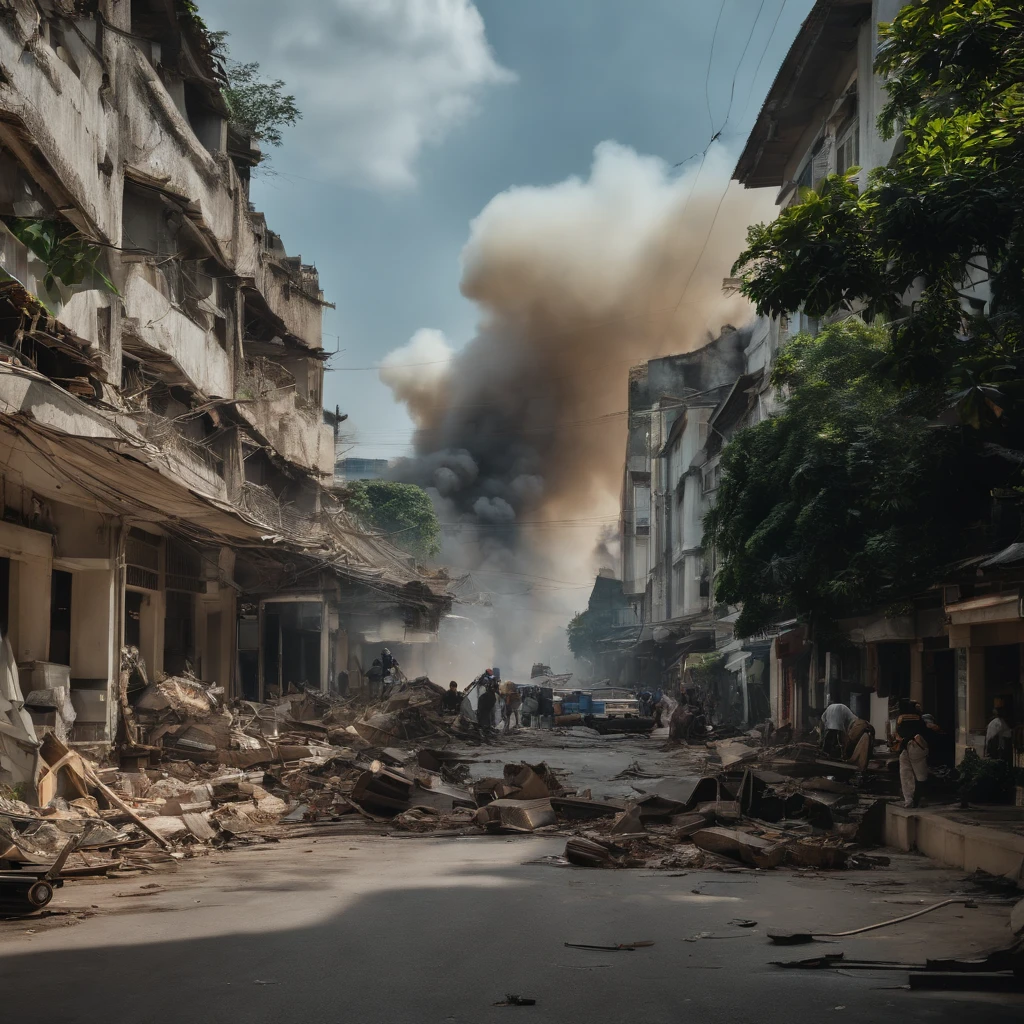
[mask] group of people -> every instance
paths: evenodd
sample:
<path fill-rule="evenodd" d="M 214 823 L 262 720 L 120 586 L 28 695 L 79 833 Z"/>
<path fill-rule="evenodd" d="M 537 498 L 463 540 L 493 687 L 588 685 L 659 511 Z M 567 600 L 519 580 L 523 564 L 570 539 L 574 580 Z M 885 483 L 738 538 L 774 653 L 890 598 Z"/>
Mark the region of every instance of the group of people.
<path fill-rule="evenodd" d="M 464 701 L 469 692 L 475 688 L 479 691 L 474 721 L 485 739 L 495 734 L 495 709 L 500 706 L 504 733 L 509 733 L 514 719 L 516 726 L 520 724 L 519 717 L 523 702 L 519 689 L 512 680 L 501 681 L 494 669 L 488 668 L 476 678 L 464 694 L 460 692 L 457 681 L 452 680 L 447 691 L 441 698 L 441 713 L 450 716 L 463 714 Z"/>
<path fill-rule="evenodd" d="M 382 649 L 380 657 L 374 659 L 367 674 L 368 692 L 371 700 L 377 700 L 382 698 L 387 690 L 398 677 L 400 671 L 398 661 L 386 646 Z M 349 675 L 345 672 L 346 691 Z"/>
<path fill-rule="evenodd" d="M 915 807 L 919 805 L 923 787 L 929 776 L 928 760 L 930 740 L 941 731 L 932 716 L 924 713 L 920 703 L 909 699 L 901 699 L 891 742 L 893 752 L 899 754 L 899 769 L 901 788 L 905 807 Z M 831 703 L 821 716 L 821 746 L 824 756 L 853 763 L 861 770 L 866 769 L 875 745 L 876 731 L 871 723 L 859 717 L 845 704 Z"/>
<path fill-rule="evenodd" d="M 680 694 L 680 698 L 669 720 L 669 743 L 687 743 L 699 736 L 706 740 L 707 726 L 707 715 L 703 704 L 693 687 L 687 687 Z M 656 718 L 656 725 L 661 723 Z"/>

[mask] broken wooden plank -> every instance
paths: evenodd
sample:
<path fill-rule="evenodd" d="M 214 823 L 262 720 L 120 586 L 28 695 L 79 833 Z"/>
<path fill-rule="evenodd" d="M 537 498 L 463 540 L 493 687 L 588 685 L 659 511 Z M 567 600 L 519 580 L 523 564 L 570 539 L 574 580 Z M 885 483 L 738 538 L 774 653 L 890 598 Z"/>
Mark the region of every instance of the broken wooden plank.
<path fill-rule="evenodd" d="M 152 828 L 127 804 L 112 790 L 101 781 L 89 765 L 83 763 L 85 769 L 87 781 L 98 790 L 110 804 L 128 815 L 131 820 L 162 847 L 168 850 L 172 849 L 172 844 Z"/>
<path fill-rule="evenodd" d="M 693 834 L 692 839 L 695 845 L 703 851 L 731 857 L 756 867 L 774 867 L 781 863 L 785 853 L 785 845 L 768 841 L 739 830 L 716 827 L 702 829 Z"/>

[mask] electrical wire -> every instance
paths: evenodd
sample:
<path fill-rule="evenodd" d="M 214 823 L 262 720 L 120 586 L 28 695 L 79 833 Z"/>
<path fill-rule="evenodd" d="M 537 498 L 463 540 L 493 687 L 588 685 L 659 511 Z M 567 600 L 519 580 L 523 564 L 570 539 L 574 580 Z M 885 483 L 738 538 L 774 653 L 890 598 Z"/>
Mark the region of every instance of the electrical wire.
<path fill-rule="evenodd" d="M 745 116 L 749 107 L 750 101 L 753 96 L 757 78 L 765 56 L 773 39 L 781 17 L 787 5 L 788 0 L 783 0 L 777 13 L 769 36 L 756 67 L 753 75 L 744 108 L 741 116 Z"/>
<path fill-rule="evenodd" d="M 760 3 L 732 77 L 730 88 L 729 103 L 727 109 L 726 116 L 722 127 L 719 131 L 719 136 L 723 132 L 728 124 L 733 105 L 736 84 L 739 72 L 754 34 L 755 29 L 764 7 L 765 0 L 760 0 Z"/>
<path fill-rule="evenodd" d="M 704 89 L 709 122 L 712 132 L 714 132 L 714 122 L 711 110 L 710 93 L 710 80 L 715 46 L 719 29 L 723 14 L 726 0 L 720 0 L 720 4 L 718 14 L 716 19 L 709 52 Z"/>

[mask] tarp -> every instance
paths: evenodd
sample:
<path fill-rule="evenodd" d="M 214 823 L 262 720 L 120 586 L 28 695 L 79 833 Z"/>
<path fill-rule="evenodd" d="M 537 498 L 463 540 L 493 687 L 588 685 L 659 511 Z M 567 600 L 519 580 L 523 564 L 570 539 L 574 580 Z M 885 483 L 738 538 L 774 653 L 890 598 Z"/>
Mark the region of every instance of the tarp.
<path fill-rule="evenodd" d="M 25 710 L 16 661 L 8 638 L 4 637 L 0 645 L 0 784 L 34 792 L 38 773 L 38 752 L 39 744 L 29 712 Z"/>

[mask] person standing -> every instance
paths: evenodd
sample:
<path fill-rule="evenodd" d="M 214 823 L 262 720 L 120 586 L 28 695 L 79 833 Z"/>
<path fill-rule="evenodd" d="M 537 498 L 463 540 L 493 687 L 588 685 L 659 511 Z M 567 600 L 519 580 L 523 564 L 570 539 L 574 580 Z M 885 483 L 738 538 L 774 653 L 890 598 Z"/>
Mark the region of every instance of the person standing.
<path fill-rule="evenodd" d="M 901 712 L 896 723 L 898 743 L 901 788 L 906 808 L 920 806 L 921 786 L 928 778 L 928 754 L 929 750 L 927 738 L 929 730 L 938 728 L 925 720 L 920 704 L 912 700 L 901 700 Z"/>
<path fill-rule="evenodd" d="M 343 669 L 337 673 L 336 682 L 336 691 L 337 695 L 344 698 L 348 696 L 348 690 L 350 682 L 349 672 Z"/>
<path fill-rule="evenodd" d="M 993 709 L 993 716 L 987 727 L 985 748 L 986 756 L 991 759 L 1012 761 L 1012 731 L 1004 716 L 1004 700 L 1000 698 L 995 698 Z"/>
<path fill-rule="evenodd" d="M 455 680 L 451 680 L 448 691 L 442 696 L 441 703 L 441 712 L 445 715 L 458 715 L 461 709 L 463 698 L 458 689 L 458 684 Z"/>
<path fill-rule="evenodd" d="M 496 703 L 496 686 L 492 683 L 486 683 L 483 688 L 478 699 L 477 710 L 477 722 L 482 734 L 486 737 L 493 731 L 494 717 L 494 710 Z"/>
<path fill-rule="evenodd" d="M 384 674 L 381 659 L 375 658 L 367 675 L 370 700 L 376 700 L 380 696 L 383 678 Z"/>

